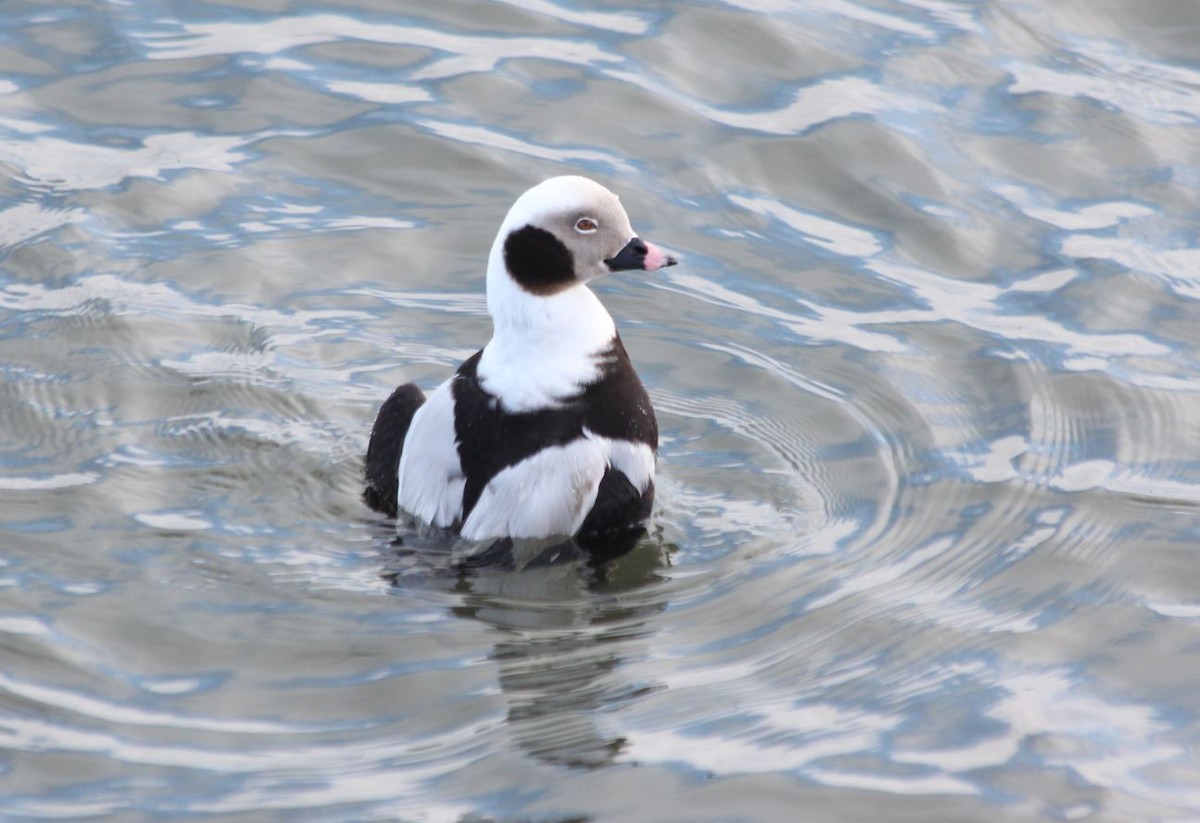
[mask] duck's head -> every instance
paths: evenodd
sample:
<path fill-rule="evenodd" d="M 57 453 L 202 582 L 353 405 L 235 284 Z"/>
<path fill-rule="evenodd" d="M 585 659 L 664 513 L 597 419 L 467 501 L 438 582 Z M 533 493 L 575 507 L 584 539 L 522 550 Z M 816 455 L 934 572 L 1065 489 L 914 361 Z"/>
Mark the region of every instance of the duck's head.
<path fill-rule="evenodd" d="M 561 176 L 548 179 L 528 190 L 514 203 L 500 229 L 492 255 L 501 256 L 506 274 L 523 292 L 540 297 L 548 297 L 607 273 L 635 269 L 650 271 L 673 265 L 677 262 L 658 248 L 637 236 L 617 196 L 596 182 L 579 176 Z"/>

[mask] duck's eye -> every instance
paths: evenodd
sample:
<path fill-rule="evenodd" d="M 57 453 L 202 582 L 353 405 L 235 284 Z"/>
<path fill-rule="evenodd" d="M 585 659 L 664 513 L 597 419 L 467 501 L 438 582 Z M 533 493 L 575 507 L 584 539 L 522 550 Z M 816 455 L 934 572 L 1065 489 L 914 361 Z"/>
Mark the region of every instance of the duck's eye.
<path fill-rule="evenodd" d="M 598 223 L 591 218 L 585 217 L 579 219 L 575 224 L 575 228 L 578 232 L 586 234 L 594 233 L 598 228 Z"/>

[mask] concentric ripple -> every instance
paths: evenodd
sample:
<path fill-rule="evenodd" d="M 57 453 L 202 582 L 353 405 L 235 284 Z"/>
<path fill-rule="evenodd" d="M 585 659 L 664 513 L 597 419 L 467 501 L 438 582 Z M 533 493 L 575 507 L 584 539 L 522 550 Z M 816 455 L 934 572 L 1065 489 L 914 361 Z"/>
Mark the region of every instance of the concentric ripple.
<path fill-rule="evenodd" d="M 1200 534 L 1200 332 L 1197 14 L 1185 4 L 1000 2 L 814 0 L 594 8 L 559 0 L 396 6 L 358 2 L 174 4 L 132 3 L 12 4 L 0 11 L 0 414 L 0 817 L 357 820 L 1185 820 L 1200 814 L 1195 633 L 1200 614 L 1194 547 Z M 433 388 L 488 337 L 482 262 L 511 197 L 542 176 L 587 173 L 618 190 L 636 227 L 682 260 L 673 269 L 595 282 L 655 402 L 662 433 L 656 509 L 645 536 L 604 558 L 567 542 L 482 552 L 380 520 L 359 501 L 362 452 L 376 406 L 402 380 Z"/>

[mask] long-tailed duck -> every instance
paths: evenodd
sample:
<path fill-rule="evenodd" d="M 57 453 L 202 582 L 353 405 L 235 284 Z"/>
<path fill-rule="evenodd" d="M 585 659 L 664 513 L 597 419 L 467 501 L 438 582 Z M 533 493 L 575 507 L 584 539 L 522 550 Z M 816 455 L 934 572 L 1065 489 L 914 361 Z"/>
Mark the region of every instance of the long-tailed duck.
<path fill-rule="evenodd" d="M 415 384 L 402 385 L 383 403 L 373 427 L 366 457 L 366 503 L 392 516 L 403 510 L 424 524 L 455 530 L 467 539 L 530 538 L 592 534 L 633 528 L 650 515 L 659 429 L 649 397 L 630 361 L 610 315 L 586 283 L 609 272 L 636 269 L 652 271 L 677 262 L 635 234 L 617 196 L 592 180 L 576 176 L 550 178 L 524 193 L 509 210 L 492 247 L 487 268 L 487 305 L 494 324 L 492 340 L 426 398 Z"/>

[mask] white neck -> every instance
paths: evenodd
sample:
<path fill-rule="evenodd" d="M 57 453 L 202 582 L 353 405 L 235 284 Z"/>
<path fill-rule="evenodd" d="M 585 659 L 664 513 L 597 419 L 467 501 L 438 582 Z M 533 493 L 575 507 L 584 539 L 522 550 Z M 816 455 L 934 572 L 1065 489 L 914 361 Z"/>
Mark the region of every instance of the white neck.
<path fill-rule="evenodd" d="M 576 393 L 581 386 L 599 377 L 599 367 L 595 356 L 607 348 L 616 333 L 614 322 L 597 297 L 582 283 L 549 296 L 537 296 L 525 291 L 509 276 L 504 262 L 503 243 L 508 231 L 502 230 L 490 253 L 487 276 L 487 306 L 493 321 L 493 336 L 484 351 L 477 371 L 485 389 L 499 398 L 506 411 L 518 412 L 551 406 Z"/>

